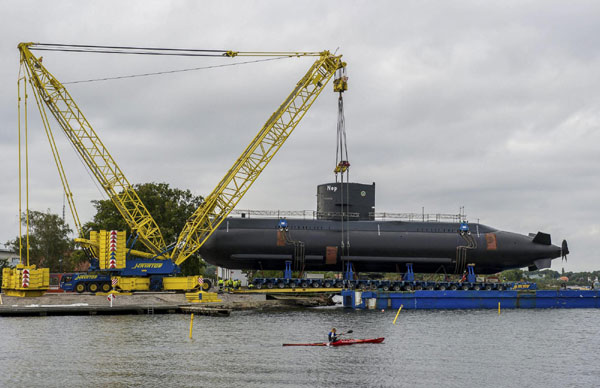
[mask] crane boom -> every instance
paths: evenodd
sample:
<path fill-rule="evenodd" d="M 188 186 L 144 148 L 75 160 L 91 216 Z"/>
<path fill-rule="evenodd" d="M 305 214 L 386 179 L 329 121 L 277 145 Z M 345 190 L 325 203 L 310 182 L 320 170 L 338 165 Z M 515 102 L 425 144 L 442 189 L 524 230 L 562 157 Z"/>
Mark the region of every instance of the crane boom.
<path fill-rule="evenodd" d="M 86 166 L 93 174 L 132 230 L 138 233 L 140 241 L 152 252 L 159 255 L 165 251 L 165 245 L 163 237 L 157 224 L 146 208 L 128 180 L 66 89 L 42 64 L 40 60 L 33 55 L 29 48 L 34 43 L 22 43 L 18 45 L 21 64 L 25 68 L 38 101 L 43 101 L 58 122 L 67 137 L 81 156 Z"/>
<path fill-rule="evenodd" d="M 271 116 L 248 146 L 205 201 L 186 222 L 170 257 L 166 255 L 166 246 L 158 226 L 119 167 L 62 84 L 43 67 L 42 62 L 31 53 L 30 48 L 35 43 L 22 43 L 18 45 L 21 55 L 21 65 L 25 68 L 36 95 L 36 100 L 44 102 L 58 122 L 68 138 L 117 208 L 132 231 L 137 232 L 139 240 L 158 258 L 170 258 L 178 266 L 200 248 L 234 208 L 287 139 L 335 73 L 346 66 L 339 55 L 332 54 L 328 51 L 318 52 L 294 52 L 290 53 L 274 52 L 244 52 L 226 51 L 222 55 L 227 57 L 246 56 L 317 56 L 316 60 L 281 105 Z M 347 90 L 346 77 L 334 80 L 334 91 L 341 92 Z"/>
<path fill-rule="evenodd" d="M 345 63 L 341 61 L 341 55 L 337 56 L 325 51 L 320 53 L 318 58 L 278 109 L 273 114 L 205 201 L 187 221 L 179 237 L 172 254 L 173 261 L 178 265 L 183 262 L 202 246 L 221 223 L 234 208 L 277 152 L 314 102 L 336 71 L 345 67 Z M 345 79 L 334 82 L 334 90 L 341 92 L 346 90 Z M 227 56 L 237 56 L 237 52 L 228 52 Z M 247 53 L 252 56 L 256 53 Z"/>

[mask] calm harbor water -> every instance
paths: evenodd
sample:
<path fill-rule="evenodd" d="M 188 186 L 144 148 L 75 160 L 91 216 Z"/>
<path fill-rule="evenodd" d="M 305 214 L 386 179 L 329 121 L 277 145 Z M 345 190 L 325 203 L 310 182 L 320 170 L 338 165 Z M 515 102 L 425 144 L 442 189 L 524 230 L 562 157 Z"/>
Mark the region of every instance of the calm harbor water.
<path fill-rule="evenodd" d="M 161 387 L 410 387 L 596 387 L 600 386 L 600 310 L 504 310 L 499 317 L 496 310 L 426 311 L 401 311 L 396 326 L 392 324 L 396 311 L 353 311 L 335 307 L 279 312 L 234 312 L 230 318 L 195 317 L 193 339 L 189 340 L 189 315 L 173 315 L 0 318 L 0 387 L 33 386 L 60 387 Z M 362 345 L 335 348 L 323 347 L 282 347 L 281 343 L 324 341 L 331 326 L 343 331 L 352 329 L 354 338 L 386 337 L 384 344 Z"/>

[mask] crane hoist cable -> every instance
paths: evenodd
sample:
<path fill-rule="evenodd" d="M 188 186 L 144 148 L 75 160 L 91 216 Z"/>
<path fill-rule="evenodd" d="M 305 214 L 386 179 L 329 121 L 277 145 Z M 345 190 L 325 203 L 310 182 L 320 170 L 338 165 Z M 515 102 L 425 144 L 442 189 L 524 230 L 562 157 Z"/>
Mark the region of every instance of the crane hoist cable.
<path fill-rule="evenodd" d="M 319 56 L 321 52 L 260 52 L 252 51 L 244 52 L 228 50 L 194 49 L 182 49 L 147 47 L 120 46 L 81 45 L 42 43 L 32 43 L 27 47 L 31 50 L 88 53 L 142 55 L 196 56 L 211 57 L 236 57 L 240 56 L 267 57 L 269 58 L 225 64 L 162 71 L 129 75 L 63 82 L 62 85 L 133 78 L 193 71 L 257 63 L 298 57 L 311 56 Z"/>
<path fill-rule="evenodd" d="M 189 68 L 146 73 L 100 78 L 83 80 L 63 82 L 63 85 L 84 83 L 124 79 L 133 78 L 162 75 L 194 71 L 210 69 L 229 67 L 240 65 L 251 64 L 292 58 L 287 56 L 278 57 L 270 58 L 226 64 L 206 66 L 202 67 Z"/>
<path fill-rule="evenodd" d="M 231 57 L 241 56 L 264 57 L 272 57 L 276 56 L 287 57 L 321 56 L 323 52 L 310 52 L 298 51 L 294 52 L 278 51 L 267 52 L 255 51 L 236 51 L 228 50 L 173 48 L 141 47 L 129 46 L 113 46 L 91 45 L 58 44 L 46 43 L 25 43 L 30 50 L 45 51 L 77 52 L 84 53 L 118 54 L 135 55 L 157 55 L 180 56 Z"/>
<path fill-rule="evenodd" d="M 340 191 L 340 210 L 341 232 L 341 256 L 349 256 L 350 252 L 349 217 L 349 188 L 348 190 L 350 164 L 348 155 L 343 98 L 343 90 L 339 92 L 338 103 L 337 129 L 336 150 L 336 165 L 334 170 L 336 183 L 338 183 L 338 175 L 339 173 Z M 347 82 L 348 78 L 344 67 L 338 70 L 337 78 Z"/>
<path fill-rule="evenodd" d="M 60 44 L 45 43 L 34 43 L 29 45 L 29 50 L 46 51 L 77 52 L 83 53 L 121 54 L 134 55 L 159 55 L 182 56 L 210 56 L 215 57 L 224 56 L 227 50 L 195 49 L 162 48 L 152 47 L 116 46 L 90 45 Z"/>

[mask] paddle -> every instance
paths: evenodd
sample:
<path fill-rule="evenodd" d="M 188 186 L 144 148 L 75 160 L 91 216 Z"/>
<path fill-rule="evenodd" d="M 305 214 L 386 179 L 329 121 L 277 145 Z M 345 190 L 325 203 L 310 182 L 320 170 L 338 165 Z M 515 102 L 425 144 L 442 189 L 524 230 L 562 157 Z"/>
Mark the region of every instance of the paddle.
<path fill-rule="evenodd" d="M 320 343 L 302 343 L 295 344 L 293 343 L 289 344 L 285 343 L 281 345 L 283 346 L 329 346 L 332 344 L 329 342 L 322 342 Z M 353 330 L 348 330 L 347 332 L 337 335 L 337 337 L 343 336 L 344 335 L 353 333 Z"/>
<path fill-rule="evenodd" d="M 331 346 L 332 342 L 322 342 L 318 343 L 285 343 L 281 345 L 283 346 Z M 338 339 L 338 342 L 340 339 L 338 338 L 344 335 L 353 333 L 353 330 L 348 330 L 347 332 L 337 335 Z"/>

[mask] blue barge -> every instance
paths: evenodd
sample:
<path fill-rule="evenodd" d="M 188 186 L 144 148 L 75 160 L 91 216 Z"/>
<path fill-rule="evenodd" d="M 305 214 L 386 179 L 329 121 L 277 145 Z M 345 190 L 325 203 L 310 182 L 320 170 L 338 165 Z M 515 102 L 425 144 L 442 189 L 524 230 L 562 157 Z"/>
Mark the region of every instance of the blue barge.
<path fill-rule="evenodd" d="M 528 308 L 600 308 L 600 290 L 519 290 L 493 291 L 458 290 L 454 291 L 424 290 L 409 292 L 364 291 L 350 290 L 343 290 L 341 294 L 343 299 L 343 306 L 348 308 L 361 309 L 397 309 L 402 305 L 404 309 L 497 309 L 499 305 L 503 309 Z"/>

